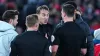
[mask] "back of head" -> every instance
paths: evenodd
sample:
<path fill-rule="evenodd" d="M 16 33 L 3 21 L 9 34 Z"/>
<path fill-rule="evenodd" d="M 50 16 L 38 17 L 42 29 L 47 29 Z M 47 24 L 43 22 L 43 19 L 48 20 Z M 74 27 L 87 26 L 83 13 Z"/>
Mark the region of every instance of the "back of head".
<path fill-rule="evenodd" d="M 77 4 L 73 1 L 69 1 L 64 3 L 65 4 L 69 4 L 74 6 L 75 8 L 75 15 L 76 13 L 75 18 L 75 19 L 79 19 L 80 14 L 81 16 L 81 11 L 82 10 L 78 9 Z"/>
<path fill-rule="evenodd" d="M 28 15 L 26 18 L 26 25 L 27 27 L 31 27 L 35 25 L 37 22 L 38 24 L 38 16 L 35 14 L 30 14 L 32 15 Z"/>
<path fill-rule="evenodd" d="M 73 1 L 69 1 L 64 3 L 65 4 L 69 4 L 74 6 L 76 10 L 77 8 L 77 6 L 75 2 Z"/>
<path fill-rule="evenodd" d="M 18 15 L 20 13 L 16 10 L 7 10 L 3 13 L 2 18 L 2 20 L 6 22 L 9 22 L 10 19 L 15 19 L 15 15 Z"/>
<path fill-rule="evenodd" d="M 67 4 L 63 4 L 62 7 L 63 12 L 69 17 L 73 17 L 74 16 L 75 8 L 73 5 Z"/>
<path fill-rule="evenodd" d="M 39 6 L 36 11 L 37 14 L 39 14 L 41 10 L 44 10 L 42 9 L 49 11 L 49 10 L 48 6 L 44 5 L 40 6 Z"/>

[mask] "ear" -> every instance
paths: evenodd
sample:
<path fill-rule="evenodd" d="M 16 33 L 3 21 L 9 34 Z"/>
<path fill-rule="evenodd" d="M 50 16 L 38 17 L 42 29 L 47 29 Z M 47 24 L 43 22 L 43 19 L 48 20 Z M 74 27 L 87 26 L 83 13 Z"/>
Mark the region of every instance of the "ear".
<path fill-rule="evenodd" d="M 65 18 L 66 14 L 64 11 L 64 14 L 63 12 Z"/>
<path fill-rule="evenodd" d="M 74 10 L 74 13 L 78 12 L 76 11 L 78 10 Z"/>
<path fill-rule="evenodd" d="M 10 19 L 9 22 L 11 25 L 13 21 L 13 19 Z"/>
<path fill-rule="evenodd" d="M 38 27 L 39 25 L 39 23 L 37 23 L 36 22 L 35 27 Z"/>

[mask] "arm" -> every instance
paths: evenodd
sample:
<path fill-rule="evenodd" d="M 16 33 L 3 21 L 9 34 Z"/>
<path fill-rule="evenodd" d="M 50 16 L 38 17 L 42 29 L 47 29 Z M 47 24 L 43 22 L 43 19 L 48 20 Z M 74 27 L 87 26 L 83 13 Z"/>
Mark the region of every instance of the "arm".
<path fill-rule="evenodd" d="M 87 51 L 87 39 L 85 34 L 83 34 L 83 37 L 81 45 L 81 53 L 82 55 L 86 55 Z"/>
<path fill-rule="evenodd" d="M 54 39 L 52 47 L 52 56 L 56 56 L 56 55 L 60 42 L 59 36 L 60 34 L 58 30 L 58 29 L 54 32 L 53 37 Z"/>
<path fill-rule="evenodd" d="M 94 48 L 93 37 L 90 31 L 90 29 L 87 23 L 84 22 L 86 27 L 85 28 L 85 32 L 87 36 L 86 35 L 87 41 L 87 52 L 86 56 L 94 56 Z"/>
<path fill-rule="evenodd" d="M 55 37 L 55 39 L 52 46 L 52 56 L 56 56 L 56 55 L 59 45 L 60 42 L 59 37 Z"/>
<path fill-rule="evenodd" d="M 52 48 L 52 56 L 56 56 L 56 54 L 58 49 L 58 45 L 53 45 Z"/>
<path fill-rule="evenodd" d="M 81 48 L 81 53 L 84 55 L 86 55 L 87 52 L 87 48 Z"/>
<path fill-rule="evenodd" d="M 51 56 L 50 47 L 51 46 L 47 43 L 44 49 L 44 56 Z"/>
<path fill-rule="evenodd" d="M 86 35 L 87 41 L 87 54 L 85 55 L 90 56 L 94 56 L 94 48 L 93 37 L 90 31 L 90 29 L 87 23 L 83 21 L 81 16 L 79 17 L 77 17 L 79 18 L 74 21 L 80 26 L 78 27 L 82 28 Z"/>
<path fill-rule="evenodd" d="M 15 40 L 11 42 L 11 51 L 10 56 L 17 56 L 17 48 L 15 42 Z"/>
<path fill-rule="evenodd" d="M 92 36 L 88 36 L 87 39 L 87 55 L 90 56 L 94 56 L 94 48 L 93 37 Z"/>
<path fill-rule="evenodd" d="M 81 47 L 81 53 L 82 55 L 86 55 L 87 51 L 87 50 L 86 46 L 81 45 L 84 47 Z M 85 43 L 85 45 L 86 45 L 86 44 Z"/>
<path fill-rule="evenodd" d="M 61 27 L 64 23 L 61 19 L 61 22 L 57 24 L 55 28 L 54 27 L 53 35 L 55 33 L 57 29 Z"/>
<path fill-rule="evenodd" d="M 4 35 L 2 39 L 4 41 L 2 41 L 4 49 L 6 50 L 7 55 L 9 55 L 11 50 L 11 46 L 10 48 L 11 42 L 16 35 L 12 33 L 8 33 Z"/>

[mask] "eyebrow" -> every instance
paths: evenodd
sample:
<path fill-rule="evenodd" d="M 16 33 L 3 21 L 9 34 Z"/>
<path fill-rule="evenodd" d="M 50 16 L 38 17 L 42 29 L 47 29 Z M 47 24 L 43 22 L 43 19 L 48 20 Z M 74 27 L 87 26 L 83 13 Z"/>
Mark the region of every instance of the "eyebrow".
<path fill-rule="evenodd" d="M 48 13 L 47 13 L 48 15 L 50 14 Z M 44 14 L 46 13 L 41 13 Z"/>

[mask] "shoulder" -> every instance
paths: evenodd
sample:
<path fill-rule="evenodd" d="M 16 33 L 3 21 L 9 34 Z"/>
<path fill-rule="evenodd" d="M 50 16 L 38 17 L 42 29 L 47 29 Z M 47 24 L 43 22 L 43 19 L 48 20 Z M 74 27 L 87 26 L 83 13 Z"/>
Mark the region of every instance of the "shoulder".
<path fill-rule="evenodd" d="M 2 36 L 1 35 L 0 37 L 2 37 L 3 41 L 5 42 L 9 42 L 9 43 L 13 41 L 14 38 L 18 35 L 17 32 L 13 31 L 7 31 L 3 33 Z"/>
<path fill-rule="evenodd" d="M 11 37 L 14 38 L 19 34 L 15 31 L 13 30 L 9 30 L 11 31 L 7 32 L 7 34 L 9 37 L 10 39 Z"/>
<path fill-rule="evenodd" d="M 77 19 L 76 18 L 75 23 L 76 23 L 85 27 L 89 27 L 89 25 L 81 18 Z"/>
<path fill-rule="evenodd" d="M 57 24 L 55 28 L 55 31 L 61 28 L 64 23 L 61 22 Z"/>
<path fill-rule="evenodd" d="M 16 38 L 20 38 L 28 34 L 25 32 L 24 33 L 17 35 Z"/>
<path fill-rule="evenodd" d="M 76 22 L 78 21 L 74 22 L 81 28 L 88 34 L 92 34 L 90 32 L 90 28 L 88 24 L 86 22 L 82 21 L 81 22 L 81 18 L 80 20 L 79 18 L 80 22 Z"/>
<path fill-rule="evenodd" d="M 61 22 L 57 24 L 56 28 L 58 28 L 62 26 L 64 24 L 62 20 Z"/>
<path fill-rule="evenodd" d="M 63 29 L 64 30 L 63 28 L 62 30 L 62 26 L 60 26 L 56 28 L 55 29 L 53 33 L 53 35 L 60 35 Z"/>
<path fill-rule="evenodd" d="M 19 34 L 15 31 L 13 30 L 9 30 L 5 32 L 3 32 L 3 36 L 6 36 L 10 38 L 17 36 Z"/>

